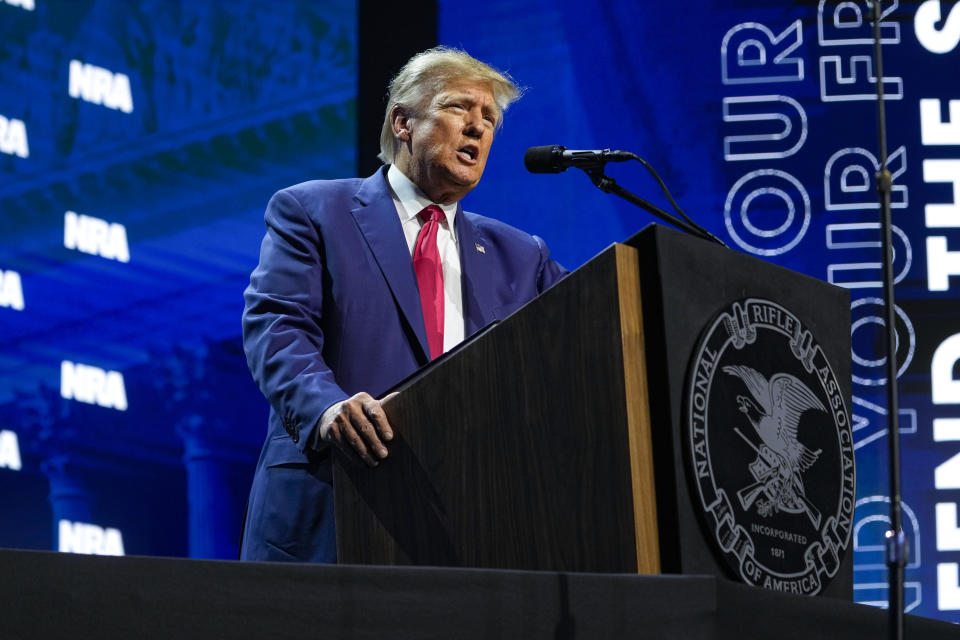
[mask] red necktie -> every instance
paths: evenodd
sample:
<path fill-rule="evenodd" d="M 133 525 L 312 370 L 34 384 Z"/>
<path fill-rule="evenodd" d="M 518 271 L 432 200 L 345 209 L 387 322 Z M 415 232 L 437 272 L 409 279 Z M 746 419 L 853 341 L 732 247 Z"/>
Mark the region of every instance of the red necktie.
<path fill-rule="evenodd" d="M 446 218 L 443 211 L 438 205 L 430 205 L 421 211 L 418 215 L 424 223 L 416 240 L 413 256 L 413 263 L 418 283 L 431 360 L 443 354 L 444 309 L 444 290 L 442 265 L 437 244 L 437 234 L 440 222 Z"/>

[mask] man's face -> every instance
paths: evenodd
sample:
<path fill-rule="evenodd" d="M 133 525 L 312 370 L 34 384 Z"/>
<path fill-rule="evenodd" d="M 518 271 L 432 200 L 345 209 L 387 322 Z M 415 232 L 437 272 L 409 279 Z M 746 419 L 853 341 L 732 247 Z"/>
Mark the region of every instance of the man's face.
<path fill-rule="evenodd" d="M 439 92 L 420 113 L 405 116 L 401 114 L 394 117 L 394 133 L 402 142 L 395 161 L 397 167 L 434 201 L 442 204 L 457 201 L 477 185 L 483 173 L 493 138 L 499 111 L 489 86 L 481 83 L 461 82 L 449 85 Z"/>

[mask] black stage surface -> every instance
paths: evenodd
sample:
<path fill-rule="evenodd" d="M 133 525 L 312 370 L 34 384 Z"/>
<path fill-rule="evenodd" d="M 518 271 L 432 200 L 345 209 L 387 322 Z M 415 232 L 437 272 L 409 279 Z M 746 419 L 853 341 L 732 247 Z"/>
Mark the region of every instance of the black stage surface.
<path fill-rule="evenodd" d="M 826 598 L 801 598 L 758 590 L 708 576 L 643 576 L 432 568 L 290 565 L 134 557 L 114 558 L 10 550 L 0 552 L 0 636 L 3 640 L 81 638 L 163 639 L 216 638 L 242 639 L 327 637 L 340 638 L 606 638 L 625 637 L 703 639 L 748 638 L 786 640 L 805 638 L 885 639 L 886 611 Z M 958 626 L 907 615 L 907 639 L 960 638 Z"/>

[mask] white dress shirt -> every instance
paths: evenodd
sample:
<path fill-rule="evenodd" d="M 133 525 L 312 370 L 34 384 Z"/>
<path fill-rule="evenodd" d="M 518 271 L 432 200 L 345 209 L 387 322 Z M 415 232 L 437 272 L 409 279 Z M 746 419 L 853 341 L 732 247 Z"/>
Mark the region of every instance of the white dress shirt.
<path fill-rule="evenodd" d="M 465 333 L 461 284 L 461 267 L 458 244 L 455 231 L 456 223 L 457 203 L 440 205 L 445 215 L 445 220 L 440 223 L 437 235 L 437 245 L 442 264 L 444 287 L 444 318 L 443 351 L 447 351 L 463 341 Z M 416 241 L 423 223 L 418 216 L 419 212 L 429 205 L 434 204 L 412 181 L 393 165 L 389 166 L 387 178 L 402 226 L 409 251 L 412 258 Z"/>

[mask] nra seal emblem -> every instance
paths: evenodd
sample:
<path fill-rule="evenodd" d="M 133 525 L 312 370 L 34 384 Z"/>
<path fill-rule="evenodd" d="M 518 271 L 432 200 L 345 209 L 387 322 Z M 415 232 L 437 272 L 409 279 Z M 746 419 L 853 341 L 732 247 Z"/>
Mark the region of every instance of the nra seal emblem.
<path fill-rule="evenodd" d="M 855 469 L 850 415 L 831 363 L 810 331 L 787 308 L 766 299 L 744 299 L 723 310 L 703 333 L 690 370 L 685 395 L 689 471 L 697 491 L 708 534 L 733 573 L 747 583 L 774 590 L 805 594 L 818 594 L 836 574 L 850 542 L 855 500 Z"/>

